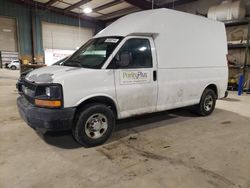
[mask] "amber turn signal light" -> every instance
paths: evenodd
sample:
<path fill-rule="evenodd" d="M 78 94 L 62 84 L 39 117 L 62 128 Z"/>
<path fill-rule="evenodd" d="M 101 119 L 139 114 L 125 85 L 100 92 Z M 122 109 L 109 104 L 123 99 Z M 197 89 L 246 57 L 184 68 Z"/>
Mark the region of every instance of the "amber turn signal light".
<path fill-rule="evenodd" d="M 60 100 L 45 100 L 35 99 L 35 105 L 43 107 L 49 107 L 56 108 L 61 107 L 62 104 Z"/>

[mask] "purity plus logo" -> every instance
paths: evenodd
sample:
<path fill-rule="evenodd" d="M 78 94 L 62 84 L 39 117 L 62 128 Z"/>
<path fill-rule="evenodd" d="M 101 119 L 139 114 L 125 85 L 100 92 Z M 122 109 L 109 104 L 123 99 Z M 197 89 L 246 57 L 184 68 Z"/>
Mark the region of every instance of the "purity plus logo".
<path fill-rule="evenodd" d="M 147 78 L 147 73 L 143 72 L 139 71 L 141 72 L 123 72 L 123 78 L 127 79 L 125 78 L 132 79 L 138 79 L 136 80 L 143 78 Z"/>
<path fill-rule="evenodd" d="M 120 83 L 122 84 L 126 84 L 141 83 L 145 83 L 149 82 L 150 78 L 149 76 L 150 72 L 148 71 L 121 71 L 120 76 Z"/>

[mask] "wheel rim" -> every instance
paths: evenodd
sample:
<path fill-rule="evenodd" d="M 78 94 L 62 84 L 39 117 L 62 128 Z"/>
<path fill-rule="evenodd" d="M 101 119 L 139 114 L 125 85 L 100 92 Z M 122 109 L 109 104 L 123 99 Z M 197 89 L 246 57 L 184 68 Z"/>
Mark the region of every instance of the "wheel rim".
<path fill-rule="evenodd" d="M 85 124 L 85 133 L 88 134 L 86 135 L 92 139 L 97 139 L 103 136 L 107 130 L 108 126 L 107 116 L 106 118 L 106 116 L 102 114 L 96 113 L 89 117 Z"/>
<path fill-rule="evenodd" d="M 206 97 L 204 101 L 204 108 L 206 111 L 210 111 L 212 108 L 214 103 L 213 99 L 211 95 L 210 95 L 206 96 Z"/>

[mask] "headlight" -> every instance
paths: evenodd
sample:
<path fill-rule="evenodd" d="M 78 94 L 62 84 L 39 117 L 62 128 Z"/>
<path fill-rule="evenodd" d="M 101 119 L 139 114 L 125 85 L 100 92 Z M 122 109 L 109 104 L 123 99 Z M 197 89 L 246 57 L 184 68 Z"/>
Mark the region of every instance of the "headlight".
<path fill-rule="evenodd" d="M 52 85 L 48 85 L 42 86 L 44 85 L 38 85 L 36 89 L 36 93 L 35 96 L 36 98 L 49 99 L 61 99 L 62 97 L 62 86 L 59 84 L 52 84 L 54 85 L 50 84 Z"/>
<path fill-rule="evenodd" d="M 62 86 L 59 84 L 51 84 L 49 85 L 38 85 L 36 89 L 35 100 L 35 105 L 42 107 L 57 108 L 58 108 L 62 107 L 63 103 L 63 99 Z"/>
<path fill-rule="evenodd" d="M 49 98 L 50 96 L 50 87 L 46 87 L 45 89 L 45 93 Z"/>

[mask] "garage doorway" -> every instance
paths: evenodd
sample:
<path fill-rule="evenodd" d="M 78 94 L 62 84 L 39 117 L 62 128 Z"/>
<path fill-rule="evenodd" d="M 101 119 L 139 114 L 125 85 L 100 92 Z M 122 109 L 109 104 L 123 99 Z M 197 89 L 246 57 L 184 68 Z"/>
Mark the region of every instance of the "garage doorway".
<path fill-rule="evenodd" d="M 18 51 L 18 47 L 17 28 L 16 18 L 1 17 L 0 15 L 0 68 L 3 68 L 7 66 L 7 64 L 11 63 L 11 61 L 18 60 L 18 55 L 19 57 Z"/>
<path fill-rule="evenodd" d="M 45 57 L 45 64 L 50 65 L 63 58 L 67 56 L 72 54 L 75 51 L 93 36 L 93 30 L 88 28 L 80 28 L 75 26 L 71 26 L 59 24 L 50 23 L 46 22 L 42 22 L 42 27 L 43 45 Z"/>

